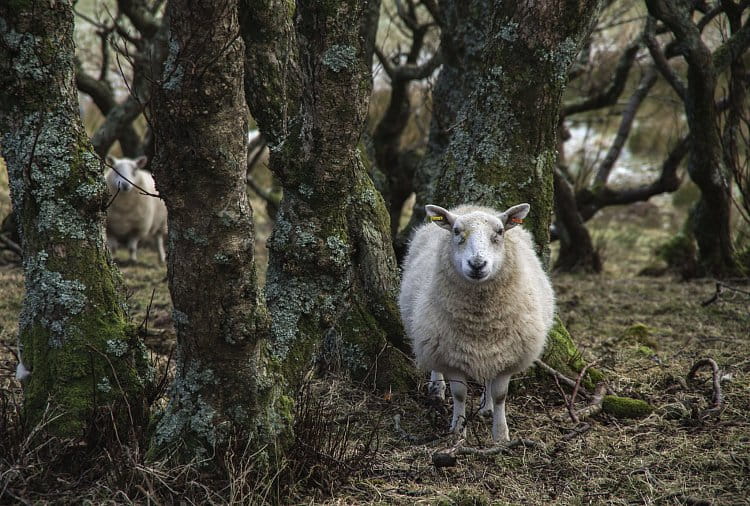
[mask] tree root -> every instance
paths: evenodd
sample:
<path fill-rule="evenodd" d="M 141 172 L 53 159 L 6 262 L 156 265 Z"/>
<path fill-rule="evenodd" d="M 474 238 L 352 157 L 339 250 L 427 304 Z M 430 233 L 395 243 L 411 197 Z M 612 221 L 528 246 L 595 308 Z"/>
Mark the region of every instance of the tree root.
<path fill-rule="evenodd" d="M 469 455 L 484 457 L 489 457 L 497 455 L 501 453 L 506 453 L 510 450 L 521 446 L 527 448 L 539 448 L 544 447 L 542 443 L 526 439 L 517 439 L 507 442 L 503 442 L 488 448 L 478 448 L 463 446 L 464 440 L 461 439 L 451 448 L 443 452 L 435 452 L 432 457 L 433 465 L 438 468 L 445 467 L 450 467 L 456 465 L 458 456 Z"/>

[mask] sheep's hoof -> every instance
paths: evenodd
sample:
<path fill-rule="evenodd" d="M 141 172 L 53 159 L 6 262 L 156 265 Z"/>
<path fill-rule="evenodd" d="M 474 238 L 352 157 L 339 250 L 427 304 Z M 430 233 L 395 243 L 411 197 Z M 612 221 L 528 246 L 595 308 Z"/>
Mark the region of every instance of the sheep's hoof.
<path fill-rule="evenodd" d="M 445 401 L 445 386 L 441 385 L 429 385 L 428 388 L 428 395 L 431 399 L 435 399 L 436 401 L 441 402 Z"/>
<path fill-rule="evenodd" d="M 480 418 L 486 421 L 491 421 L 493 418 L 493 410 L 488 408 L 483 408 L 479 410 L 478 414 Z"/>
<path fill-rule="evenodd" d="M 506 434 L 498 436 L 497 438 L 493 438 L 493 443 L 496 445 L 506 445 L 510 440 L 509 436 L 506 432 Z"/>

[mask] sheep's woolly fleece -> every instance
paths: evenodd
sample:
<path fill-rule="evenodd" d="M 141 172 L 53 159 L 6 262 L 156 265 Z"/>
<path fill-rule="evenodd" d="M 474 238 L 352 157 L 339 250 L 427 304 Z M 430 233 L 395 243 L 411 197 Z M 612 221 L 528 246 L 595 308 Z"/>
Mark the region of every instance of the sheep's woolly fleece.
<path fill-rule="evenodd" d="M 444 371 L 448 369 L 458 370 L 477 380 L 485 381 L 503 373 L 514 373 L 526 368 L 542 353 L 547 333 L 552 325 L 554 310 L 554 295 L 548 278 L 534 251 L 531 235 L 519 225 L 508 230 L 494 252 L 502 257 L 502 265 L 494 277 L 482 283 L 471 283 L 456 272 L 451 258 L 452 248 L 451 232 L 429 222 L 415 231 L 405 263 L 400 304 L 406 330 L 413 342 L 418 365 L 426 370 Z M 450 211 L 457 215 L 471 215 L 473 226 L 482 226 L 483 213 L 498 217 L 500 213 L 490 208 L 474 206 L 461 206 Z"/>

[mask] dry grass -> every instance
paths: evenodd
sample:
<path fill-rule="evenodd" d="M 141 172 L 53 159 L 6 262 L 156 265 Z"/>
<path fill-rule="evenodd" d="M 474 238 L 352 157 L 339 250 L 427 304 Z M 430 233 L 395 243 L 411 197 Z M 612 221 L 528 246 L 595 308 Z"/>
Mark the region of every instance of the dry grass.
<path fill-rule="evenodd" d="M 636 274 L 652 263 L 651 248 L 669 234 L 682 219 L 657 209 L 612 209 L 594 221 L 595 234 L 605 249 L 608 264 L 604 275 L 558 275 L 555 279 L 560 314 L 588 360 L 598 359 L 616 393 L 643 399 L 655 406 L 655 413 L 642 420 L 622 420 L 600 413 L 577 426 L 567 419 L 564 401 L 553 383 L 515 380 L 507 411 L 512 435 L 540 442 L 539 448 L 516 448 L 491 457 L 461 456 L 456 467 L 435 469 L 431 455 L 454 444 L 445 431 L 449 424 L 449 406 L 429 406 L 422 392 L 376 393 L 335 377 L 314 382 L 301 397 L 297 444 L 275 485 L 256 468 L 254 458 L 239 443 L 224 461 L 225 474 L 220 478 L 196 466 L 168 467 L 160 463 L 147 463 L 136 445 L 116 453 L 79 454 L 70 442 L 29 438 L 16 423 L 20 392 L 11 374 L 16 363 L 6 348 L 0 354 L 0 502 L 72 503 L 81 501 L 124 503 L 136 502 L 353 504 L 360 503 L 429 504 L 549 503 L 572 504 L 748 504 L 747 490 L 750 485 L 750 363 L 746 351 L 750 343 L 750 297 L 729 291 L 710 306 L 700 305 L 715 293 L 710 279 L 686 283 L 670 277 L 648 278 Z M 142 322 L 153 290 L 149 328 L 156 330 L 146 341 L 159 357 L 167 353 L 174 341 L 164 269 L 155 265 L 155 252 L 144 248 L 141 263 L 128 265 L 123 252 L 118 252 L 134 322 Z M 18 266 L 0 266 L 0 341 L 13 347 L 22 296 L 22 275 Z M 698 383 L 684 380 L 694 361 L 709 356 L 717 361 L 723 372 L 724 409 L 718 419 L 699 416 L 711 401 L 710 373 L 700 371 Z M 475 416 L 470 419 L 467 444 L 479 447 L 491 443 L 490 426 Z M 479 388 L 472 398 L 474 411 L 478 408 Z M 393 423 L 393 415 L 400 415 L 400 430 Z M 70 461 L 85 462 L 85 466 L 70 466 Z"/>

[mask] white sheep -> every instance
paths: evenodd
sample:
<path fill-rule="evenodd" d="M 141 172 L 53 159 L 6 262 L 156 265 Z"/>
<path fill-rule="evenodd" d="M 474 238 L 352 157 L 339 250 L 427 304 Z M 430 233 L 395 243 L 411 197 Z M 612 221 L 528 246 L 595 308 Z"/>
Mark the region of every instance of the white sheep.
<path fill-rule="evenodd" d="M 128 248 L 131 262 L 136 260 L 139 240 L 155 238 L 160 262 L 165 262 L 164 240 L 167 230 L 167 210 L 163 200 L 143 193 L 157 194 L 152 173 L 142 170 L 148 159 L 142 156 L 134 160 L 129 158 L 106 157 L 107 164 L 111 166 L 104 174 L 110 196 L 112 200 L 107 210 L 107 235 L 110 248 L 114 251 L 120 243 L 125 243 Z"/>
<path fill-rule="evenodd" d="M 483 414 L 492 413 L 492 433 L 494 442 L 509 441 L 505 412 L 505 400 L 511 375 L 526 368 L 541 355 L 554 317 L 554 294 L 549 280 L 535 252 L 531 236 L 525 229 L 517 226 L 529 212 L 529 204 L 520 204 L 501 212 L 485 207 L 463 205 L 450 211 L 434 205 L 425 206 L 431 222 L 418 228 L 411 241 L 405 261 L 399 303 L 406 331 L 412 342 L 418 365 L 431 372 L 430 393 L 444 400 L 445 380 L 449 380 L 454 403 L 451 430 L 460 435 L 465 434 L 465 406 L 467 377 L 485 383 Z"/>

